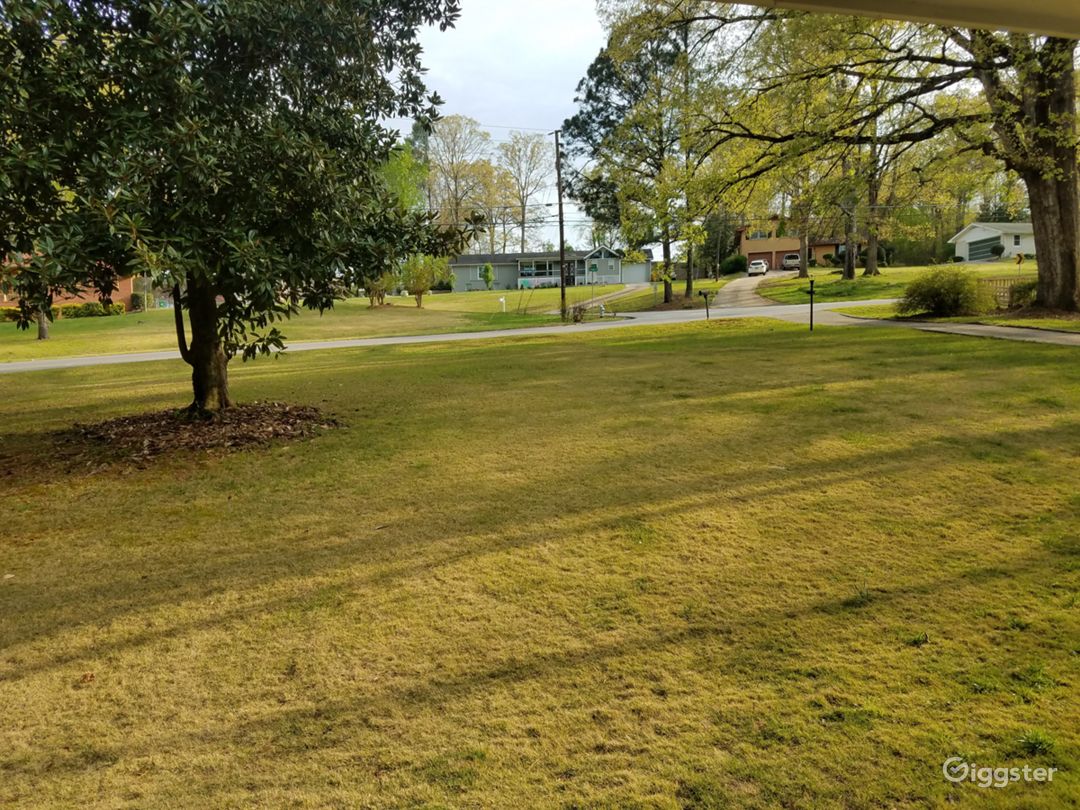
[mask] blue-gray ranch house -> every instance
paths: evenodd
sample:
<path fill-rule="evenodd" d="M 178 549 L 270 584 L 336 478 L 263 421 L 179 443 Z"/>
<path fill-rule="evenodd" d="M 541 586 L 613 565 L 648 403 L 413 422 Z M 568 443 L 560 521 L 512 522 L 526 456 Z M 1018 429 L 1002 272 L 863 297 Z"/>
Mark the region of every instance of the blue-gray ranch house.
<path fill-rule="evenodd" d="M 559 286 L 558 251 L 547 252 L 463 255 L 451 261 L 450 266 L 454 276 L 454 292 L 486 289 L 483 274 L 484 265 L 491 263 L 494 276 L 493 289 L 523 289 Z M 602 246 L 588 251 L 566 251 L 565 256 L 568 267 L 567 286 L 645 283 L 650 282 L 652 271 L 652 251 L 645 251 L 646 260 L 642 262 L 624 262 L 621 252 Z"/>

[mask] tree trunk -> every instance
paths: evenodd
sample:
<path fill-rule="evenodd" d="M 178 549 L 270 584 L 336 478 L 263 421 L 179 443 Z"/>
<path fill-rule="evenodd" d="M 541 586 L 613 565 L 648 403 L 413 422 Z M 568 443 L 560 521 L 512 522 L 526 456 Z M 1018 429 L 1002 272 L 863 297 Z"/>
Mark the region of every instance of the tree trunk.
<path fill-rule="evenodd" d="M 667 304 L 673 302 L 673 291 L 671 277 L 671 271 L 672 267 L 671 260 L 671 246 L 670 239 L 665 236 L 662 242 L 663 272 L 664 296 L 664 303 Z"/>
<path fill-rule="evenodd" d="M 49 322 L 47 313 L 45 309 L 40 308 L 37 317 L 37 340 L 47 340 L 49 336 Z"/>
<path fill-rule="evenodd" d="M 193 400 L 189 410 L 198 414 L 211 414 L 231 406 L 228 388 L 228 358 L 223 348 L 218 332 L 218 318 L 215 289 L 204 282 L 189 282 L 185 297 L 190 320 L 191 342 L 185 358 L 192 368 Z M 181 346 L 181 354 L 185 353 Z"/>
<path fill-rule="evenodd" d="M 526 250 L 526 207 L 523 203 L 521 210 L 520 233 L 520 252 L 525 254 Z"/>
<path fill-rule="evenodd" d="M 845 280 L 854 280 L 855 276 L 857 245 L 856 247 L 854 216 L 852 212 L 845 212 L 845 250 L 843 271 L 842 278 Z"/>
<path fill-rule="evenodd" d="M 417 308 L 422 308 L 422 299 L 425 293 L 421 292 L 414 295 L 416 302 Z"/>
<path fill-rule="evenodd" d="M 881 274 L 878 265 L 879 238 L 875 229 L 872 226 L 867 236 L 867 241 L 866 248 L 867 254 L 863 276 L 877 276 Z"/>
<path fill-rule="evenodd" d="M 1062 310 L 1075 311 L 1080 309 L 1080 279 L 1077 274 L 1080 261 L 1080 199 L 1075 149 L 1067 166 L 1061 164 L 1061 176 L 1049 178 L 1038 175 L 1024 177 L 1029 193 L 1038 267 L 1036 302 L 1038 306 Z"/>
<path fill-rule="evenodd" d="M 800 264 L 798 278 L 809 278 L 809 244 L 807 223 L 804 222 L 800 234 Z"/>
<path fill-rule="evenodd" d="M 863 276 L 867 277 L 880 275 L 878 264 L 879 234 L 878 235 L 877 207 L 879 202 L 880 180 L 876 174 L 869 180 L 868 197 L 868 205 L 869 209 L 867 221 L 866 259 Z M 872 171 L 877 172 L 875 157 L 875 167 Z"/>
<path fill-rule="evenodd" d="M 684 297 L 688 301 L 692 299 L 694 290 L 693 279 L 694 275 L 693 252 L 693 246 L 688 244 L 687 247 L 687 274 Z"/>
<path fill-rule="evenodd" d="M 1080 310 L 1080 172 L 1078 168 L 1076 93 L 1074 63 L 1077 44 L 1074 40 L 1047 38 L 1033 55 L 1023 54 L 1026 62 L 1019 85 L 1020 104 L 1014 103 L 1014 95 L 1004 90 L 1001 76 L 990 70 L 978 72 L 990 108 L 998 144 L 997 154 L 1022 177 L 1028 189 L 1038 264 L 1036 302 L 1038 306 L 1071 311 Z M 977 48 L 992 49 L 987 43 L 988 34 L 976 40 Z"/>

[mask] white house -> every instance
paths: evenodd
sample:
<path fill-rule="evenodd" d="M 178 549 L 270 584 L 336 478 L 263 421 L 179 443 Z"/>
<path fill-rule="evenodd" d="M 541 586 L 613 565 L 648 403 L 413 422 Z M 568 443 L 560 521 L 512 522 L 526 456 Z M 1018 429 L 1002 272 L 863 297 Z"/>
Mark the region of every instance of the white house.
<path fill-rule="evenodd" d="M 1028 222 L 1022 223 L 998 223 L 974 222 L 964 228 L 948 241 L 955 246 L 955 255 L 969 261 L 985 261 L 994 259 L 993 247 L 1001 244 L 1004 248 L 1003 257 L 1013 257 L 1018 254 L 1034 255 L 1036 251 L 1032 224 Z"/>

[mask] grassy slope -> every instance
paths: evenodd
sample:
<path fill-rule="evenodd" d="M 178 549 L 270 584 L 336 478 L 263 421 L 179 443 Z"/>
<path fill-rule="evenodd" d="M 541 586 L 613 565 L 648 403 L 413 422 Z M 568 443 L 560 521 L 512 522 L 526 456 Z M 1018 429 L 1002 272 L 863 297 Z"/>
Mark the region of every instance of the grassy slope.
<path fill-rule="evenodd" d="M 335 309 L 323 314 L 306 311 L 296 318 L 278 325 L 290 341 L 321 340 L 397 335 L 459 332 L 541 325 L 559 321 L 547 313 L 559 307 L 559 290 L 546 289 L 529 292 L 499 291 L 431 295 L 425 298 L 423 309 L 417 309 L 412 298 L 394 298 L 392 307 L 369 310 L 366 299 L 352 299 L 338 303 Z M 159 310 L 146 313 L 133 313 L 120 317 L 59 320 L 52 325 L 50 341 L 36 341 L 36 331 L 19 332 L 11 322 L 0 322 L 0 362 L 73 355 L 89 355 L 174 349 L 176 342 L 172 311 Z M 570 288 L 567 297 L 571 304 L 621 289 L 621 284 L 591 290 Z M 507 314 L 501 312 L 500 297 L 506 297 Z"/>
<path fill-rule="evenodd" d="M 663 297 L 663 285 L 657 285 L 657 290 L 651 284 L 648 289 L 629 292 L 608 302 L 608 307 L 618 313 L 624 313 L 652 310 L 657 308 L 658 303 L 662 305 Z M 692 300 L 687 304 L 684 299 L 685 280 L 674 283 L 674 304 L 671 308 L 704 309 L 704 300 L 697 292 L 704 290 L 717 290 L 729 282 L 732 278 L 723 278 L 718 281 L 707 279 L 695 280 Z"/>
<path fill-rule="evenodd" d="M 310 353 L 235 368 L 234 395 L 315 403 L 349 423 L 308 443 L 209 459 L 172 458 L 144 471 L 64 475 L 44 465 L 33 431 L 186 401 L 185 368 L 178 361 L 1 377 L 0 497 L 5 506 L 0 561 L 0 804 L 23 806 L 194 807 L 923 807 L 936 805 L 1059 808 L 1080 796 L 1080 694 L 1077 688 L 1080 498 L 1076 491 L 1080 365 L 1071 349 L 890 330 L 804 329 L 779 323 L 723 321 L 555 338 Z M 944 782 L 940 762 L 955 753 L 985 764 L 1052 763 L 1063 769 L 1052 784 L 986 790 Z M 1056 740 L 1050 755 L 1021 754 L 1016 740 L 1034 728 Z"/>
<path fill-rule="evenodd" d="M 901 297 L 908 283 L 917 275 L 926 271 L 927 267 L 894 267 L 882 269 L 880 276 L 865 278 L 859 275 L 854 281 L 845 281 L 839 278 L 836 270 L 816 269 L 810 273 L 815 280 L 815 301 L 822 303 L 827 302 Z M 793 278 L 762 282 L 757 291 L 765 297 L 786 304 L 800 304 L 809 302 L 809 286 L 806 279 Z M 983 277 L 1002 277 L 1016 275 L 1014 266 L 1007 262 L 1000 263 L 960 265 L 964 269 Z M 1022 278 L 1035 278 L 1035 267 L 1033 262 L 1027 262 Z"/>

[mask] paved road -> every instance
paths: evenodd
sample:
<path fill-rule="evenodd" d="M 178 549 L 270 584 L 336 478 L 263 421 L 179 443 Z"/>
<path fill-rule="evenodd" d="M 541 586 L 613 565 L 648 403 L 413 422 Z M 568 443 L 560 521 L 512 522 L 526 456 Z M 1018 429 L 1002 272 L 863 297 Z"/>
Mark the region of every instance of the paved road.
<path fill-rule="evenodd" d="M 733 307 L 761 307 L 772 306 L 776 303 L 757 295 L 756 289 L 763 281 L 795 277 L 797 272 L 781 272 L 768 274 L 767 276 L 745 276 L 734 280 L 721 287 L 716 296 L 712 305 L 718 309 Z"/>
<path fill-rule="evenodd" d="M 577 324 L 466 332 L 289 343 L 288 348 L 289 353 L 329 349 L 525 337 L 541 335 L 560 335 L 630 327 L 679 323 L 705 319 L 705 311 L 701 309 L 654 312 L 642 312 L 623 318 Z M 0 374 L 30 371 L 86 367 L 180 359 L 178 351 L 173 350 L 76 357 L 63 357 L 0 363 Z M 781 305 L 769 307 L 766 313 L 757 305 L 745 307 L 731 307 L 712 311 L 712 318 L 734 318 L 765 315 L 783 320 L 807 322 L 809 308 L 805 305 Z M 889 300 L 848 302 L 821 305 L 834 308 L 889 302 Z M 854 319 L 844 319 L 853 325 L 860 322 Z"/>
<path fill-rule="evenodd" d="M 703 320 L 706 316 L 703 309 L 635 313 L 632 317 L 579 324 L 468 332 L 292 343 L 288 348 L 289 353 L 342 348 L 516 338 L 543 335 L 561 335 L 640 326 L 661 325 Z M 1080 334 L 973 324 L 944 324 L 877 320 L 843 316 L 844 308 L 892 303 L 894 298 L 819 304 L 815 306 L 815 323 L 830 326 L 913 328 L 923 331 L 1080 347 Z M 67 357 L 0 363 L 0 374 L 180 359 L 177 351 L 148 352 L 78 357 Z M 756 301 L 747 305 L 712 308 L 711 317 L 715 319 L 766 317 L 796 323 L 809 323 L 809 305 L 760 304 Z"/>

